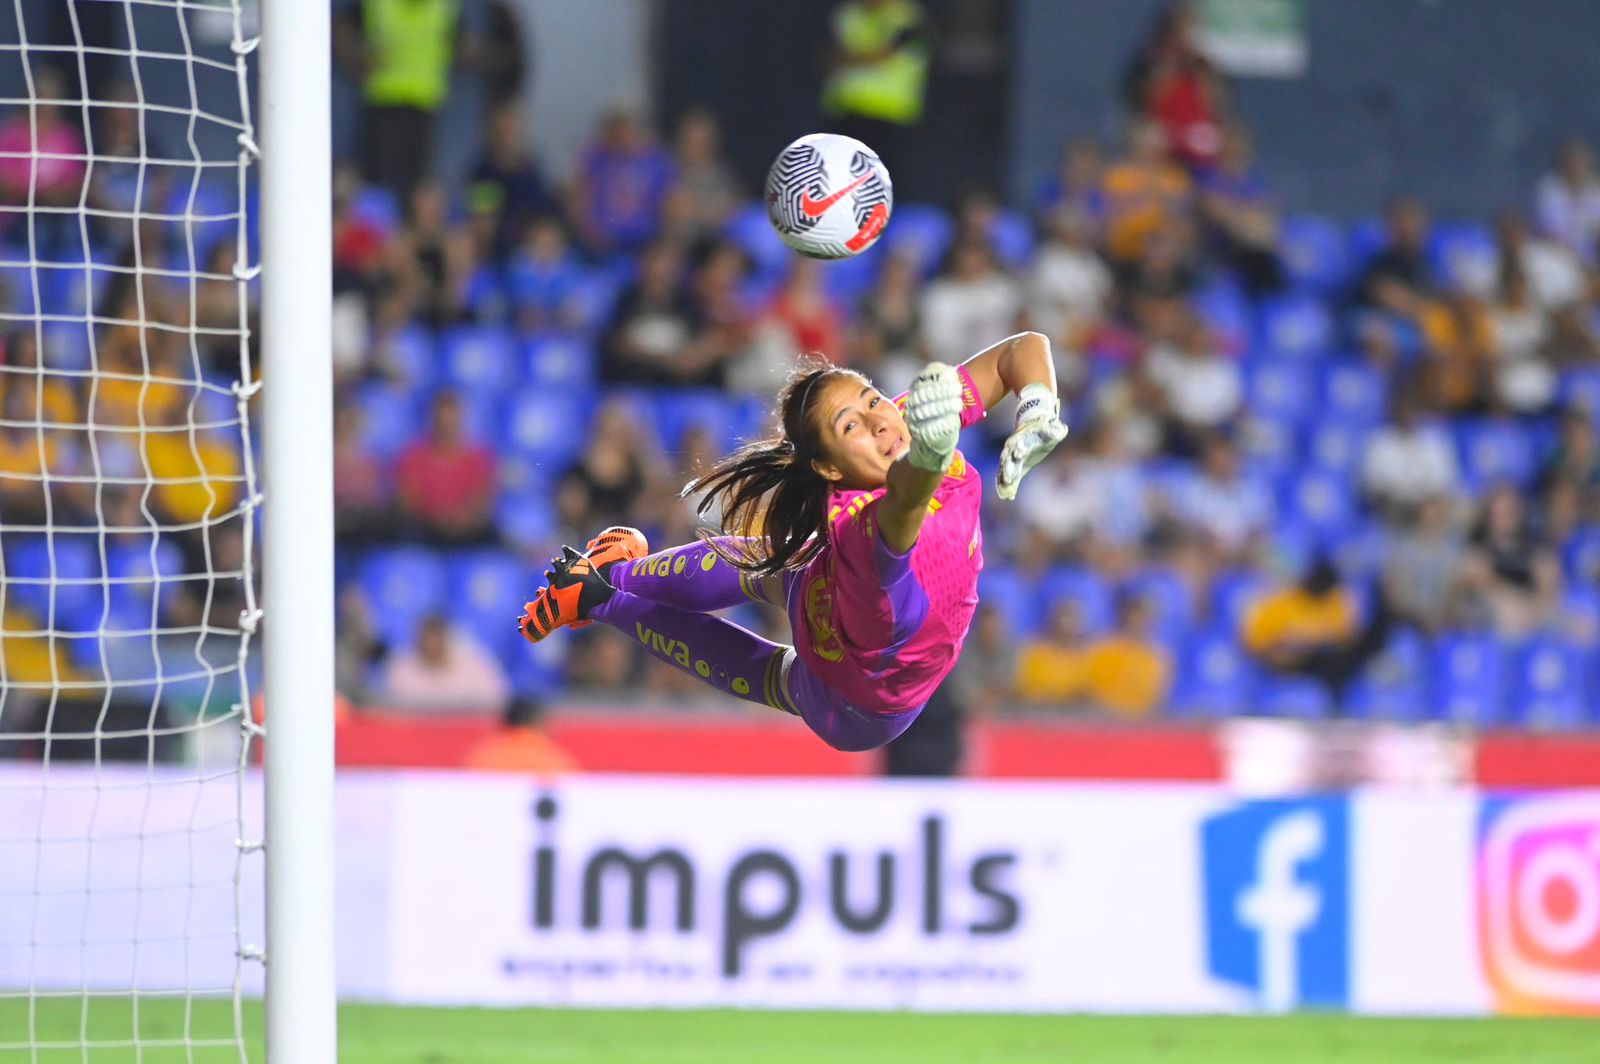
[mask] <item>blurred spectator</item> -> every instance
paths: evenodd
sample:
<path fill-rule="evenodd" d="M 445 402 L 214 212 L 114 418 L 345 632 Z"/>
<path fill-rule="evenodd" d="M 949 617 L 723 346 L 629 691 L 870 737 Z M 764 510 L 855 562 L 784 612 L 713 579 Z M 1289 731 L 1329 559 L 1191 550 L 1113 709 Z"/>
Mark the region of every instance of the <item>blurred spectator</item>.
<path fill-rule="evenodd" d="M 1595 425 L 1590 411 L 1582 407 L 1574 407 L 1561 414 L 1559 440 L 1546 460 L 1540 473 L 1540 486 L 1546 493 L 1563 484 L 1569 485 L 1579 493 L 1579 507 L 1592 520 L 1600 520 L 1600 446 L 1597 442 Z"/>
<path fill-rule="evenodd" d="M 634 689 L 638 681 L 640 655 L 635 648 L 630 635 L 604 625 L 597 624 L 573 634 L 565 680 L 567 693 L 581 697 L 615 698 L 618 693 Z"/>
<path fill-rule="evenodd" d="M 1412 523 L 1393 532 L 1385 544 L 1382 569 L 1383 586 L 1396 618 L 1434 635 L 1456 621 L 1460 609 L 1459 598 L 1462 565 L 1465 557 L 1465 542 L 1456 524 L 1451 497 L 1437 495 L 1421 500 Z"/>
<path fill-rule="evenodd" d="M 575 758 L 551 738 L 541 724 L 545 706 L 535 699 L 518 696 L 508 702 L 500 728 L 468 749 L 463 760 L 464 767 L 472 770 L 544 775 L 574 772 L 580 767 Z"/>
<path fill-rule="evenodd" d="M 65 80 L 53 67 L 41 66 L 34 75 L 32 106 L 14 107 L 0 123 L 0 205 L 15 208 L 31 203 L 44 208 L 75 207 L 82 198 L 86 169 L 82 119 L 65 111 L 69 96 Z M 64 241 L 77 246 L 78 216 L 69 212 L 35 211 L 28 216 L 36 234 L 47 235 L 51 250 L 65 251 Z M 0 210 L 0 233 L 23 221 L 21 210 Z"/>
<path fill-rule="evenodd" d="M 396 318 L 419 318 L 436 328 L 457 322 L 463 315 L 467 284 L 475 262 L 470 233 L 450 224 L 448 197 L 439 182 L 429 181 L 420 184 L 411 197 L 408 221 L 389 245 L 390 274 L 396 284 L 391 297 L 406 309 L 395 313 Z"/>
<path fill-rule="evenodd" d="M 1561 595 L 1561 570 L 1553 550 L 1530 522 L 1521 494 L 1512 485 L 1499 485 L 1491 490 L 1484 501 L 1482 517 L 1469 542 L 1469 551 L 1463 570 L 1463 585 L 1474 620 L 1492 625 L 1498 634 L 1515 640 L 1554 623 Z"/>
<path fill-rule="evenodd" d="M 1016 689 L 1019 700 L 1024 703 L 1060 706 L 1077 705 L 1085 693 L 1085 648 L 1081 614 L 1076 603 L 1070 599 L 1060 599 L 1052 603 L 1045 631 L 1025 641 L 1017 657 Z"/>
<path fill-rule="evenodd" d="M 1594 265 L 1600 245 L 1600 176 L 1596 172 L 1593 153 L 1583 142 L 1573 139 L 1565 142 L 1558 151 L 1554 170 L 1541 178 L 1536 189 L 1536 209 L 1540 228 L 1548 236 L 1564 244 L 1587 264 Z"/>
<path fill-rule="evenodd" d="M 721 150 L 721 132 L 715 115 L 708 108 L 696 107 L 686 111 L 679 120 L 674 145 L 676 183 L 666 203 L 667 229 L 685 244 L 718 237 L 735 211 L 746 201 L 743 192 Z"/>
<path fill-rule="evenodd" d="M 1413 198 L 1399 198 L 1391 203 L 1386 213 L 1388 239 L 1385 246 L 1368 265 L 1360 285 L 1360 297 L 1364 304 L 1393 314 L 1404 320 L 1419 322 L 1434 293 L 1434 284 L 1426 257 L 1430 221 L 1425 208 Z"/>
<path fill-rule="evenodd" d="M 443 616 L 435 614 L 423 619 L 418 630 L 415 647 L 392 655 L 383 671 L 380 691 L 385 707 L 425 711 L 500 711 L 511 696 L 510 684 L 499 661 L 466 634 L 452 628 Z"/>
<path fill-rule="evenodd" d="M 489 107 L 497 109 L 513 104 L 527 81 L 528 62 L 523 42 L 523 28 L 517 14 L 518 5 L 509 0 L 485 0 L 483 35 L 473 41 L 471 50 L 473 65 L 482 77 Z"/>
<path fill-rule="evenodd" d="M 1152 235 L 1168 227 L 1176 220 L 1187 217 L 1191 209 L 1192 184 L 1187 174 L 1167 158 L 1161 126 L 1147 120 L 1135 120 L 1128 130 L 1128 155 L 1106 171 L 1103 181 L 1106 250 L 1114 265 L 1126 267 L 1141 258 Z"/>
<path fill-rule="evenodd" d="M 638 280 L 621 294 L 600 344 L 600 378 L 603 383 L 656 385 L 685 382 L 705 375 L 712 364 L 705 351 L 689 351 L 697 323 L 694 306 L 681 287 L 683 260 L 675 244 L 660 240 L 646 248 L 639 257 Z"/>
<path fill-rule="evenodd" d="M 951 777 L 959 772 L 964 752 L 964 732 L 968 712 L 965 686 L 953 678 L 960 665 L 934 691 L 913 723 L 884 749 L 883 774 L 890 777 Z"/>
<path fill-rule="evenodd" d="M 1429 393 L 1436 398 L 1442 408 L 1453 413 L 1482 412 L 1488 398 L 1494 346 L 1493 327 L 1489 311 L 1481 297 L 1464 291 L 1453 291 L 1442 300 L 1424 304 L 1420 321 L 1428 359 L 1425 370 Z"/>
<path fill-rule="evenodd" d="M 569 189 L 568 213 L 580 241 L 594 255 L 603 257 L 638 251 L 655 238 L 660 228 L 663 204 L 675 181 L 673 159 L 655 143 L 639 116 L 627 108 L 616 108 L 602 118 L 599 134 L 585 151 Z"/>
<path fill-rule="evenodd" d="M 158 416 L 140 427 L 146 470 L 155 485 L 154 499 L 160 511 L 171 521 L 185 525 L 218 520 L 235 509 L 243 492 L 243 474 L 237 429 L 231 436 L 219 432 L 194 430 L 188 403 L 173 403 L 160 408 Z"/>
<path fill-rule="evenodd" d="M 743 250 L 733 241 L 718 241 L 701 245 L 689 292 L 694 315 L 695 335 L 685 350 L 683 368 L 700 367 L 679 382 L 686 386 L 720 388 L 728 386 L 730 376 L 747 357 L 754 331 L 753 318 L 746 308 L 744 285 L 749 265 Z"/>
<path fill-rule="evenodd" d="M 1084 657 L 1085 690 L 1088 701 L 1097 708 L 1109 711 L 1119 717 L 1134 718 L 1151 716 L 1164 704 L 1172 680 L 1173 668 L 1170 653 L 1153 638 L 1153 611 L 1148 601 L 1137 595 L 1124 592 L 1118 596 L 1116 603 L 1116 630 L 1090 643 Z"/>
<path fill-rule="evenodd" d="M 497 458 L 491 450 L 466 438 L 461 400 L 455 393 L 442 392 L 433 400 L 427 437 L 415 441 L 402 452 L 395 470 L 400 507 L 411 534 L 433 545 L 448 546 L 496 542 L 496 532 L 493 522 L 493 505 L 497 483 Z"/>
<path fill-rule="evenodd" d="M 1064 208 L 1047 217 L 1047 239 L 1034 258 L 1028 280 L 1028 310 L 1032 327 L 1050 337 L 1055 348 L 1070 352 L 1083 350 L 1106 314 L 1114 286 L 1111 273 L 1094 248 L 1092 224 L 1082 212 L 1074 208 Z"/>
<path fill-rule="evenodd" d="M 1019 547 L 1019 554 L 1025 566 L 1031 569 L 1041 568 L 1056 560 L 1081 560 L 1093 553 L 1092 540 L 1096 530 L 1103 520 L 1104 495 L 1083 454 L 1083 444 L 1077 434 L 1071 434 L 1029 476 L 1031 491 L 1019 494 L 1016 502 L 1025 540 Z"/>
<path fill-rule="evenodd" d="M 637 414 L 622 400 L 612 400 L 603 404 L 597 413 L 589 437 L 576 462 L 563 473 L 557 492 L 566 499 L 562 507 L 570 513 L 572 528 L 586 540 L 607 526 L 636 520 L 640 503 L 650 496 L 660 474 L 646 458 L 654 449 L 641 438 Z"/>
<path fill-rule="evenodd" d="M 1146 352 L 1144 370 L 1161 391 L 1166 419 L 1167 449 L 1177 455 L 1197 454 L 1200 438 L 1207 432 L 1225 428 L 1241 410 L 1244 395 L 1243 376 L 1237 361 L 1222 354 L 1205 322 L 1186 313 L 1180 322 L 1176 343 L 1156 343 Z"/>
<path fill-rule="evenodd" d="M 1501 214 L 1497 229 L 1502 272 L 1517 271 L 1527 278 L 1532 296 L 1539 305 L 1549 311 L 1556 311 L 1571 307 L 1584 298 L 1587 282 L 1582 263 L 1572 249 L 1557 241 L 1532 235 L 1523 217 L 1515 211 Z"/>
<path fill-rule="evenodd" d="M 873 377 L 885 394 L 894 395 L 906 390 L 927 359 L 921 345 L 921 312 L 918 274 L 914 262 L 906 256 L 892 255 L 884 261 L 875 285 L 862 299 L 857 315 L 860 330 L 877 334 L 873 342 L 881 346 L 878 375 Z"/>
<path fill-rule="evenodd" d="M 62 447 L 61 437 L 53 433 L 41 433 L 28 389 L 12 387 L 0 394 L 0 510 L 8 524 L 45 525 L 49 511 L 49 491 L 46 473 L 63 474 L 70 472 Z"/>
<path fill-rule="evenodd" d="M 1341 585 L 1338 572 L 1326 557 L 1315 559 L 1300 582 L 1266 594 L 1250 605 L 1243 620 L 1242 642 L 1264 666 L 1277 672 L 1307 675 L 1324 684 L 1336 704 L 1342 701 L 1344 690 L 1369 659 L 1383 649 L 1392 622 L 1382 593 L 1377 594 L 1373 619 L 1364 629 L 1360 625 L 1355 599 L 1349 590 Z"/>
<path fill-rule="evenodd" d="M 338 594 L 335 657 L 335 690 L 342 697 L 357 705 L 367 705 L 371 699 L 370 687 L 374 669 L 383 661 L 388 649 L 377 635 L 372 622 L 369 603 L 358 585 L 352 583 L 346 585 Z"/>
<path fill-rule="evenodd" d="M 922 345 L 930 358 L 955 365 L 1017 330 L 1022 304 L 1020 285 L 999 268 L 991 248 L 982 241 L 969 239 L 953 245 L 945 271 L 926 286 L 920 304 Z"/>
<path fill-rule="evenodd" d="M 153 202 L 149 167 L 140 163 L 141 158 L 171 158 L 159 124 L 142 122 L 135 87 L 124 80 L 106 90 L 103 105 L 94 109 L 89 153 L 95 156 L 95 165 L 89 173 L 90 187 L 88 204 L 96 210 L 86 219 L 95 244 L 121 251 L 133 237 L 133 216 L 140 204 Z"/>
<path fill-rule="evenodd" d="M 1018 653 L 1014 634 L 1009 630 L 1003 610 L 993 602 L 980 602 L 975 613 L 972 627 L 952 675 L 957 677 L 963 703 L 975 715 L 988 715 L 1011 708 L 1016 699 L 1017 661 Z"/>
<path fill-rule="evenodd" d="M 921 120 L 933 43 L 930 25 L 920 5 L 912 0 L 847 0 L 835 7 L 830 17 L 832 48 L 829 73 L 822 91 L 822 108 L 833 131 L 859 139 L 876 150 L 891 172 L 909 179 L 915 170 L 907 165 L 908 130 Z M 897 192 L 905 196 L 911 189 L 897 176 Z"/>
<path fill-rule="evenodd" d="M 1493 392 L 1497 406 L 1515 413 L 1530 414 L 1546 411 L 1555 400 L 1559 379 L 1555 369 L 1544 356 L 1551 331 L 1544 307 L 1534 300 L 1526 276 L 1515 268 L 1502 271 L 1498 301 L 1489 308 L 1489 321 L 1494 343 Z"/>
<path fill-rule="evenodd" d="M 1221 128 L 1227 107 L 1223 82 L 1196 42 L 1194 10 L 1188 2 L 1172 3 L 1159 14 L 1151 32 L 1129 67 L 1125 87 L 1130 108 L 1158 123 L 1164 135 L 1166 148 L 1173 158 L 1194 169 L 1207 169 L 1218 156 L 1222 139 Z"/>
<path fill-rule="evenodd" d="M 1393 399 L 1390 423 L 1377 430 L 1368 441 L 1362 459 L 1361 487 L 1374 502 L 1395 512 L 1404 512 L 1431 497 L 1452 494 L 1460 482 L 1455 448 L 1449 435 L 1441 426 L 1423 421 L 1416 396 L 1410 389 L 1402 386 Z"/>
<path fill-rule="evenodd" d="M 358 546 L 392 540 L 396 534 L 391 485 L 383 464 L 365 444 L 363 418 L 360 408 L 351 401 L 335 404 L 333 450 L 334 503 L 335 536 L 340 542 Z"/>
<path fill-rule="evenodd" d="M 1252 137 L 1240 124 L 1228 125 L 1216 166 L 1199 176 L 1199 203 L 1202 215 L 1211 229 L 1221 260 L 1237 270 L 1250 293 L 1259 295 L 1282 288 L 1285 279 L 1277 253 L 1279 215 L 1264 179 L 1254 165 Z"/>
<path fill-rule="evenodd" d="M 825 266 L 821 261 L 793 255 L 787 275 L 765 311 L 765 320 L 782 330 L 785 348 L 792 354 L 802 352 L 822 352 L 835 361 L 843 361 L 844 353 L 841 340 L 844 324 L 844 313 L 824 288 Z"/>
<path fill-rule="evenodd" d="M 1275 516 L 1275 507 L 1270 489 L 1260 476 L 1242 469 L 1236 447 L 1226 435 L 1218 433 L 1208 436 L 1201 445 L 1201 466 L 1199 470 L 1185 470 L 1172 490 L 1171 509 L 1178 520 L 1204 535 L 1221 564 L 1243 564 L 1249 562 L 1255 549 L 1270 529 Z"/>
<path fill-rule="evenodd" d="M 451 71 L 463 43 L 459 0 L 361 0 L 360 5 L 349 8 L 335 23 L 335 51 L 347 71 L 361 82 L 365 106 L 362 118 L 362 171 L 368 181 L 391 189 L 403 203 L 409 201 L 414 188 L 422 181 L 433 158 L 434 121 L 448 94 Z"/>
<path fill-rule="evenodd" d="M 1043 182 L 1036 198 L 1035 215 L 1038 227 L 1049 232 L 1063 215 L 1083 219 L 1092 242 L 1097 237 L 1104 214 L 1104 152 L 1099 142 L 1092 137 L 1075 137 L 1064 145 L 1057 172 Z"/>
<path fill-rule="evenodd" d="M 530 226 L 538 218 L 561 215 L 561 204 L 547 183 L 536 160 L 525 147 L 524 129 L 527 118 L 520 108 L 508 104 L 493 111 L 487 124 L 485 145 L 468 181 L 467 199 L 475 208 L 492 212 L 496 219 L 492 257 L 497 261 L 523 242 Z"/>
<path fill-rule="evenodd" d="M 524 244 L 510 259 L 506 273 L 517 326 L 523 333 L 576 328 L 582 321 L 582 312 L 576 298 L 587 274 L 570 250 L 559 217 L 543 216 L 533 220 L 527 229 Z"/>

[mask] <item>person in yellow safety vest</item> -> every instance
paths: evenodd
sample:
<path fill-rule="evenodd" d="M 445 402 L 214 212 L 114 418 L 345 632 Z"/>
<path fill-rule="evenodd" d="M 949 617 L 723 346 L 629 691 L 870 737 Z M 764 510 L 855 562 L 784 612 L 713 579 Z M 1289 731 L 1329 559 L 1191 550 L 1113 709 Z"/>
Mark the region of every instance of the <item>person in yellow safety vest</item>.
<path fill-rule="evenodd" d="M 892 172 L 905 151 L 906 131 L 922 118 L 932 37 L 922 8 L 913 0 L 850 0 L 834 9 L 831 20 L 834 49 L 832 68 L 823 88 L 822 107 L 832 130 L 860 139 L 881 156 Z"/>
<path fill-rule="evenodd" d="M 364 104 L 362 127 L 362 169 L 366 180 L 390 188 L 407 204 L 411 192 L 425 175 L 432 157 L 433 123 L 448 94 L 451 73 L 461 46 L 461 0 L 364 0 L 338 28 L 342 57 L 361 82 Z"/>

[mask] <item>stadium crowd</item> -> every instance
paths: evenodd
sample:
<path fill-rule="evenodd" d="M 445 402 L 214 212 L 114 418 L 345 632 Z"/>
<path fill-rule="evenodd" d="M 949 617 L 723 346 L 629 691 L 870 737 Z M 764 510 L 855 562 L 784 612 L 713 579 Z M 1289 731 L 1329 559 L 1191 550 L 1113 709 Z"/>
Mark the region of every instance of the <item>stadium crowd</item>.
<path fill-rule="evenodd" d="M 1425 204 L 1403 196 L 1355 223 L 1282 210 L 1217 77 L 1178 17 L 1160 25 L 1129 70 L 1127 135 L 1116 145 L 1074 136 L 1032 203 L 1012 207 L 977 189 L 949 207 L 899 202 L 880 246 L 852 260 L 818 264 L 780 245 L 761 205 L 722 159 L 716 115 L 698 108 L 677 116 L 664 144 L 639 112 L 610 112 L 569 175 L 546 172 L 517 103 L 497 101 L 472 175 L 456 187 L 413 175 L 410 158 L 342 166 L 335 175 L 335 481 L 340 583 L 340 691 L 356 703 L 431 711 L 496 708 L 515 696 L 667 701 L 700 697 L 672 671 L 650 667 L 623 634 L 598 626 L 528 647 L 513 626 L 552 552 L 616 522 L 640 526 L 658 544 L 682 543 L 715 518 L 678 493 L 693 472 L 766 426 L 772 392 L 797 352 L 821 351 L 896 393 L 929 358 L 954 362 L 1021 328 L 1051 337 L 1070 437 L 1009 503 L 986 503 L 982 610 L 951 688 L 969 708 L 1061 707 L 1126 716 L 1256 713 L 1570 726 L 1600 722 L 1600 337 L 1600 179 L 1587 145 L 1569 143 L 1535 190 L 1496 219 L 1432 219 Z M 96 290 L 98 368 L 125 370 L 131 380 L 14 385 L 42 355 L 32 325 L 6 335 L 0 389 L 0 505 L 8 525 L 125 512 L 192 524 L 234 505 L 241 480 L 219 430 L 182 441 L 147 428 L 185 421 L 191 397 L 232 405 L 231 394 L 130 381 L 223 371 L 238 342 L 232 243 L 213 240 L 195 300 L 157 276 Z M 90 453 L 166 483 L 90 495 L 46 491 L 40 476 L 91 472 Z M 170 246 L 175 228 L 153 220 L 134 233 L 93 233 L 110 259 Z M 1009 415 L 1001 409 L 962 443 L 989 483 Z M 227 525 L 203 540 L 172 536 L 164 548 L 218 551 L 203 567 L 237 566 L 241 530 Z M 126 112 L 105 107 L 92 130 L 99 155 L 130 144 Z M 37 176 L 38 199 L 76 198 L 85 176 L 68 168 Z M 39 110 L 38 136 L 82 152 L 80 125 Z M 11 159 L 0 172 L 0 199 L 26 197 L 29 174 Z M 234 597 L 178 598 L 160 611 L 239 610 Z M 87 448 L 66 429 L 92 408 L 107 437 Z M 114 166 L 99 168 L 90 195 L 126 203 Z M 0 117 L 0 145 L 30 136 L 26 111 Z M 782 639 L 782 614 L 749 606 L 745 621 Z M 64 333 L 41 331 L 51 364 L 73 364 Z M 7 602 L 7 631 L 26 632 L 30 601 Z M 38 653 L 39 641 L 7 635 L 7 663 Z M 216 349 L 183 342 L 190 325 L 215 325 Z M 0 240 L 25 248 L 30 232 L 11 215 Z M 39 297 L 12 284 L 13 310 Z M 126 322 L 174 321 L 171 333 Z"/>

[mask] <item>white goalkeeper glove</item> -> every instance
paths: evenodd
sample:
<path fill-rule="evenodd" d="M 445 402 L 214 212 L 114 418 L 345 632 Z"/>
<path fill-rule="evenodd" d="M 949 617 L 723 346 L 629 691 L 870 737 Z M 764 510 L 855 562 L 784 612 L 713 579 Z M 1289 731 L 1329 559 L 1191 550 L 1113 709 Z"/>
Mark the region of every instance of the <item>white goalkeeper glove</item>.
<path fill-rule="evenodd" d="M 948 470 L 955 452 L 960 431 L 960 414 L 962 407 L 962 388 L 958 372 L 949 365 L 933 361 L 917 376 L 908 394 L 905 414 L 910 436 L 907 458 L 912 465 L 924 471 L 942 473 Z"/>
<path fill-rule="evenodd" d="M 1052 451 L 1067 436 L 1068 429 L 1059 419 L 1059 400 L 1048 386 L 1034 382 L 1020 391 L 1014 431 L 1004 443 L 996 483 L 997 493 L 1002 500 L 1014 500 L 1020 480 Z"/>

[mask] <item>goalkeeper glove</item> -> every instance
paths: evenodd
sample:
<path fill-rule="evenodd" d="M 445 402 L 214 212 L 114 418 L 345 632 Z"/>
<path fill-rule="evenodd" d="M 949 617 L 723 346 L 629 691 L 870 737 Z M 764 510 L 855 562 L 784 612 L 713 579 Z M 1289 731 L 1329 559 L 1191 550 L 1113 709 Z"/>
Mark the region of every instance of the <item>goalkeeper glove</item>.
<path fill-rule="evenodd" d="M 1021 478 L 1047 456 L 1067 434 L 1068 429 L 1059 419 L 1059 401 L 1048 386 L 1040 383 L 1026 385 L 1020 392 L 1014 430 L 1003 446 L 996 484 L 998 496 L 1004 500 L 1014 500 Z"/>
<path fill-rule="evenodd" d="M 946 364 L 935 362 L 929 364 L 916 378 L 908 394 L 905 413 L 910 439 L 907 457 L 912 465 L 924 471 L 942 473 L 947 471 L 955 451 L 961 427 L 962 387 L 957 371 Z"/>

